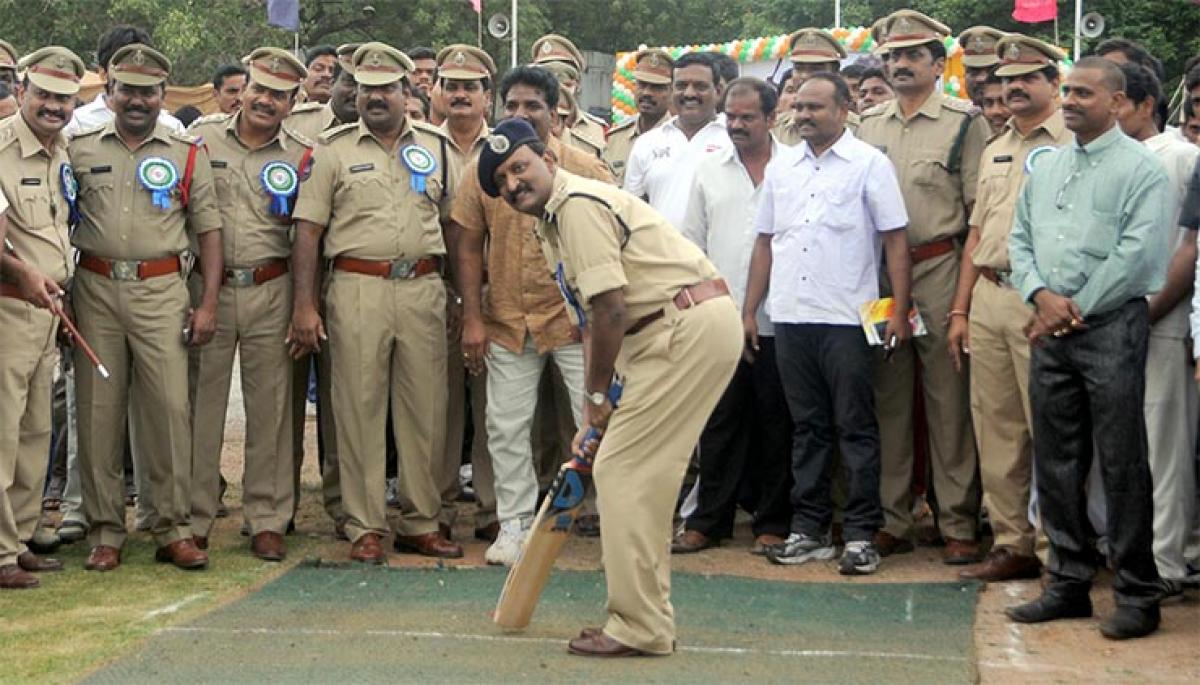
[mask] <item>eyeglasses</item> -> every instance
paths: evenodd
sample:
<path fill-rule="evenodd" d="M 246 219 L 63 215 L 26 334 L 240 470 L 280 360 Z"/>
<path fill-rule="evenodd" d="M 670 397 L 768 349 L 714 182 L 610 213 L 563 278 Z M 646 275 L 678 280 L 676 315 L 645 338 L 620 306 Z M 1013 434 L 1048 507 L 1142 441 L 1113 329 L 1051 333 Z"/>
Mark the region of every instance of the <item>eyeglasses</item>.
<path fill-rule="evenodd" d="M 1066 201 L 1066 193 L 1069 186 L 1078 175 L 1078 171 L 1073 168 L 1071 172 L 1065 180 L 1059 190 L 1055 202 L 1056 208 L 1060 210 L 1064 208 Z"/>

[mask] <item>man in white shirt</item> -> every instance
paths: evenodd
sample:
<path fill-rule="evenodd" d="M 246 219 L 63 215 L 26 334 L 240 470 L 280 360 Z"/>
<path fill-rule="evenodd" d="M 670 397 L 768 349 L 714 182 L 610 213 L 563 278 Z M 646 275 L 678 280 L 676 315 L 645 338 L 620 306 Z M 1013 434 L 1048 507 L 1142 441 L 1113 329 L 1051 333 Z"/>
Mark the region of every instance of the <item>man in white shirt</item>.
<path fill-rule="evenodd" d="M 775 359 L 774 329 L 761 306 L 755 314 L 759 332 L 759 351 L 744 356 L 706 426 L 699 443 L 700 483 L 696 510 L 688 516 L 682 532 L 671 545 L 674 553 L 691 553 L 710 547 L 730 536 L 744 472 L 755 494 L 752 529 L 756 538 L 752 552 L 763 555 L 767 548 L 782 543 L 790 527 L 789 481 L 792 425 Z M 697 166 L 682 230 L 685 237 L 698 245 L 720 271 L 739 306 L 744 300 L 752 250 L 756 239 L 754 225 L 761 198 L 764 175 L 780 160 L 780 146 L 771 135 L 778 95 L 774 87 L 761 79 L 749 77 L 730 81 L 724 92 L 724 114 L 733 147 L 704 157 Z"/>
<path fill-rule="evenodd" d="M 704 156 L 729 148 L 732 144 L 726 131 L 724 116 L 717 113 L 717 104 L 721 97 L 719 72 L 712 56 L 705 53 L 687 53 L 675 62 L 673 70 L 672 98 L 677 115 L 662 125 L 645 133 L 634 143 L 625 172 L 624 189 L 636 196 L 644 199 L 678 229 L 685 219 L 695 168 Z"/>
<path fill-rule="evenodd" d="M 105 84 L 105 90 L 89 103 L 76 108 L 72 119 L 63 131 L 69 138 L 74 136 L 77 132 L 105 124 L 113 118 L 114 114 L 107 103 L 107 90 L 108 86 L 107 71 L 108 63 L 116 52 L 127 45 L 137 43 L 154 47 L 150 37 L 143 29 L 126 25 L 120 25 L 111 29 L 102 36 L 97 47 L 97 68 L 99 77 Z M 179 133 L 184 133 L 185 128 L 180 121 L 164 110 L 159 113 L 159 120 Z"/>
<path fill-rule="evenodd" d="M 1196 485 L 1194 469 L 1198 411 L 1197 387 L 1188 377 L 1189 350 L 1185 347 L 1192 304 L 1187 296 L 1194 280 L 1197 251 L 1195 227 L 1163 226 L 1164 230 L 1175 230 L 1176 236 L 1164 287 L 1148 299 L 1150 331 L 1147 354 L 1144 408 L 1154 505 L 1154 555 L 1166 596 L 1179 595 L 1188 576 L 1185 546 L 1195 513 Z M 1191 174 L 1200 156 L 1200 148 L 1159 130 L 1155 113 L 1164 96 L 1160 83 L 1150 70 L 1134 62 L 1119 65 L 1126 77 L 1125 97 L 1117 121 L 1125 134 L 1144 143 L 1162 161 L 1170 182 L 1172 219 L 1181 218 L 1180 212 Z"/>
<path fill-rule="evenodd" d="M 794 123 L 804 140 L 766 173 L 743 315 L 747 346 L 756 353 L 761 345 L 755 312 L 769 289 L 767 312 L 775 325 L 777 362 L 794 424 L 792 460 L 793 477 L 791 534 L 783 545 L 767 550 L 771 562 L 790 565 L 833 558 L 831 484 L 835 441 L 845 471 L 847 488 L 842 531 L 847 544 L 839 565 L 839 572 L 849 575 L 874 573 L 880 557 L 871 540 L 883 523 L 879 486 L 880 445 L 873 390 L 873 356 L 860 325 L 859 306 L 879 297 L 877 275 L 882 241 L 895 305 L 882 336 L 889 351 L 911 337 L 908 320 L 911 274 L 906 232 L 908 217 L 892 163 L 881 152 L 854 137 L 845 127 L 851 99 L 847 85 L 838 75 L 825 72 L 812 75 L 799 90 L 794 105 Z"/>

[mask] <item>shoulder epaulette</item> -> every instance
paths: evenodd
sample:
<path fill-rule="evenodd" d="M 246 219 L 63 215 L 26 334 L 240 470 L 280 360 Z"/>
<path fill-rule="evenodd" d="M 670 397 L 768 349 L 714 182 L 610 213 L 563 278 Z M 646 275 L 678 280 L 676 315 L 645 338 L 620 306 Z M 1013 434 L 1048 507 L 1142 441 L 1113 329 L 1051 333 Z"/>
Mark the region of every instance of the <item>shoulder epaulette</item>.
<path fill-rule="evenodd" d="M 315 142 L 303 135 L 293 130 L 285 124 L 280 126 L 285 135 L 293 139 L 304 146 L 310 148 L 315 146 Z"/>
<path fill-rule="evenodd" d="M 194 121 L 190 127 L 199 125 L 215 123 L 219 122 L 223 123 L 233 116 L 232 114 L 221 113 L 217 113 L 203 116 Z"/>
<path fill-rule="evenodd" d="M 980 112 L 971 101 L 953 97 L 946 97 L 942 99 L 942 106 L 949 110 L 961 113 L 970 116 L 974 116 Z"/>
<path fill-rule="evenodd" d="M 0 123 L 0 149 L 5 148 L 17 139 L 15 129 L 11 122 Z"/>
<path fill-rule="evenodd" d="M 414 121 L 410 123 L 415 131 L 419 131 L 433 135 L 439 138 L 449 139 L 448 134 L 440 128 L 425 122 Z"/>
<path fill-rule="evenodd" d="M 170 137 L 178 141 L 183 142 L 189 145 L 194 145 L 200 143 L 200 138 L 196 136 L 186 133 L 181 133 L 172 129 L 169 132 Z"/>
<path fill-rule="evenodd" d="M 325 107 L 322 103 L 315 101 L 311 101 L 296 105 L 289 114 L 289 116 L 293 116 L 300 114 L 318 111 Z"/>
<path fill-rule="evenodd" d="M 70 135 L 72 139 L 77 139 L 83 137 L 97 134 L 105 128 L 106 124 L 102 123 L 86 128 L 82 129 Z"/>
<path fill-rule="evenodd" d="M 884 102 L 873 106 L 864 111 L 859 113 L 860 119 L 866 119 L 867 117 L 876 116 L 884 113 L 888 107 L 888 102 Z"/>
<path fill-rule="evenodd" d="M 318 138 L 319 142 L 328 143 L 350 131 L 358 128 L 358 122 L 339 125 L 325 131 Z"/>
<path fill-rule="evenodd" d="M 635 126 L 638 120 L 637 117 L 628 117 L 617 124 L 612 125 L 608 130 L 609 135 Z"/>
<path fill-rule="evenodd" d="M 602 119 L 586 111 L 581 111 L 580 116 L 593 122 L 605 128 L 611 127 L 611 122 L 606 122 Z"/>

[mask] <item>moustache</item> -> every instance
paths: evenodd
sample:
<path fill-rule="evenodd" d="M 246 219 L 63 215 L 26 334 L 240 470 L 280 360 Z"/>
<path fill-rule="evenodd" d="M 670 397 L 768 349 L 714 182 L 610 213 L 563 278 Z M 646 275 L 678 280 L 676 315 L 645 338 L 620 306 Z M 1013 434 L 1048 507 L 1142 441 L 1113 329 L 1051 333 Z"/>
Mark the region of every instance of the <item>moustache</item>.
<path fill-rule="evenodd" d="M 506 198 L 509 202 L 513 202 L 520 193 L 532 191 L 528 184 L 524 182 L 520 182 L 514 190 L 510 191 L 505 191 Z"/>
<path fill-rule="evenodd" d="M 684 97 L 679 99 L 682 104 L 694 104 L 699 105 L 701 102 L 700 98 L 690 97 Z"/>
<path fill-rule="evenodd" d="M 1027 93 L 1021 90 L 1017 89 L 1016 90 L 1012 90 L 1006 95 L 1010 99 L 1020 97 L 1028 99 L 1029 97 Z"/>
<path fill-rule="evenodd" d="M 367 110 L 370 111 L 376 110 L 381 111 L 389 111 L 390 107 L 387 103 L 381 102 L 372 102 L 367 104 Z"/>
<path fill-rule="evenodd" d="M 126 114 L 139 113 L 148 115 L 151 111 L 147 108 L 139 106 L 130 105 L 125 107 L 124 110 Z"/>
<path fill-rule="evenodd" d="M 655 98 L 648 96 L 643 96 L 637 99 L 639 104 L 655 104 L 656 102 Z"/>
<path fill-rule="evenodd" d="M 37 116 L 41 117 L 46 116 L 52 116 L 62 118 L 64 118 L 64 113 L 60 110 L 54 110 L 43 107 L 37 111 Z"/>
<path fill-rule="evenodd" d="M 737 136 L 747 136 L 748 132 L 742 129 L 738 129 L 728 128 L 728 134 L 730 137 Z"/>
<path fill-rule="evenodd" d="M 277 111 L 274 107 L 263 105 L 258 104 L 254 104 L 250 107 L 252 111 L 259 112 L 267 115 L 272 116 L 276 115 Z"/>
<path fill-rule="evenodd" d="M 892 71 L 892 76 L 894 77 L 903 76 L 912 77 L 915 75 L 909 70 L 905 69 L 901 68 L 902 69 L 896 69 Z"/>
<path fill-rule="evenodd" d="M 467 106 L 471 106 L 471 101 L 467 99 L 461 98 L 456 98 L 451 101 L 451 106 L 461 106 L 459 105 Z"/>

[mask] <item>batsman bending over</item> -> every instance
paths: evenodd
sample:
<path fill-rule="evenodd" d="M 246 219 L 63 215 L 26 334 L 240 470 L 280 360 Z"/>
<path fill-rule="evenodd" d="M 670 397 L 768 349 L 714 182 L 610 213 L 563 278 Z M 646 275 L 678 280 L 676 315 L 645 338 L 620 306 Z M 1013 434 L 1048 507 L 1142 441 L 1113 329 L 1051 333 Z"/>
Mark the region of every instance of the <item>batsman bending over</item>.
<path fill-rule="evenodd" d="M 552 273 L 562 269 L 564 284 L 583 308 L 587 320 L 584 420 L 572 448 L 579 455 L 583 433 L 591 426 L 603 435 L 592 470 L 602 516 L 601 537 L 608 594 L 608 622 L 601 628 L 586 628 L 568 645 L 571 653 L 592 656 L 667 655 L 674 650 L 675 626 L 670 599 L 669 553 L 673 509 L 690 455 L 710 414 L 732 376 L 742 347 L 738 309 L 717 271 L 707 258 L 651 207 L 624 191 L 562 171 L 527 122 L 510 118 L 495 129 L 482 151 L 478 165 L 480 185 L 492 197 L 500 196 L 517 210 L 540 218 L 535 232 Z M 620 406 L 615 412 L 605 393 L 615 373 L 625 381 Z"/>

